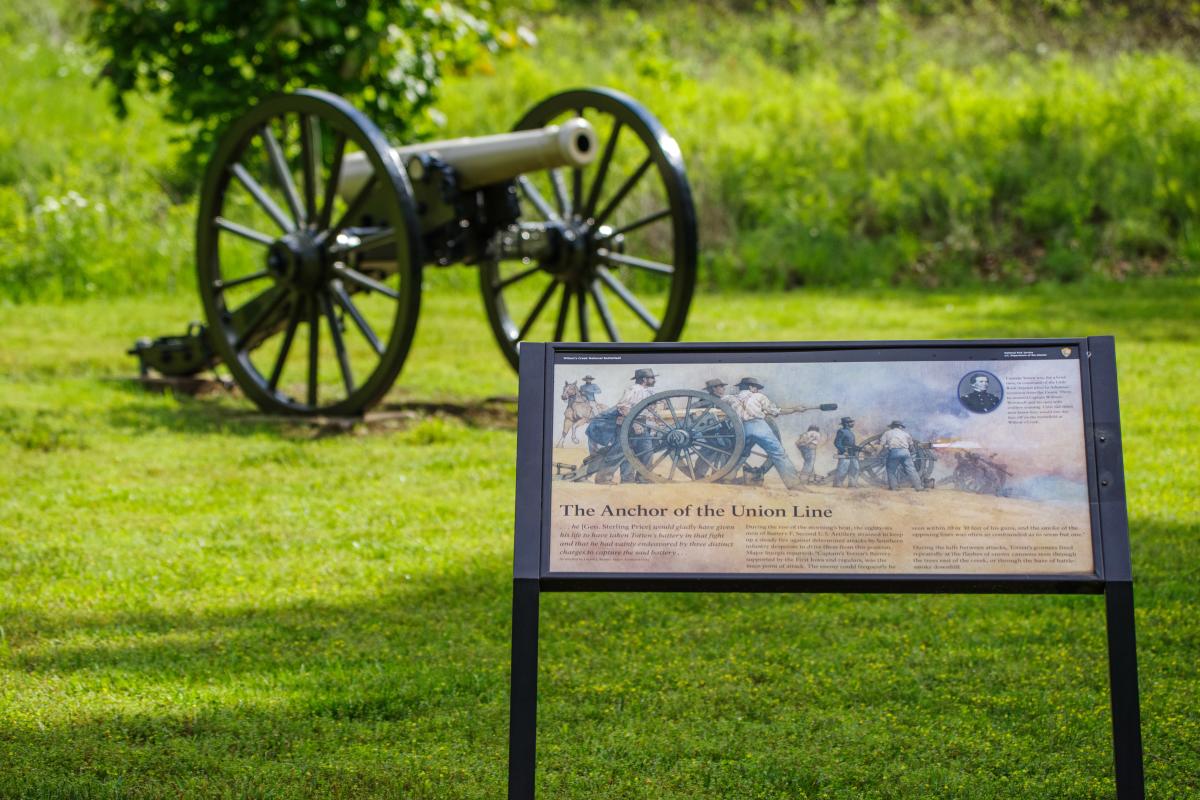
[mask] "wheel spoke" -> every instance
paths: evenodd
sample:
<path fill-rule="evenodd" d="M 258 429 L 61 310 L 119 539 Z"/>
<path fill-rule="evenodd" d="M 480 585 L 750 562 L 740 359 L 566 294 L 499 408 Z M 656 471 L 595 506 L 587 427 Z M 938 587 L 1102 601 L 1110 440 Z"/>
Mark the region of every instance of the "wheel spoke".
<path fill-rule="evenodd" d="M 563 288 L 559 311 L 557 319 L 553 341 L 559 342 L 563 340 L 567 319 L 569 315 L 570 303 L 571 294 L 568 285 L 564 283 Z"/>
<path fill-rule="evenodd" d="M 343 164 L 346 142 L 346 137 L 344 133 L 336 132 L 330 176 L 325 186 L 322 209 L 316 226 L 318 230 L 323 230 L 329 226 L 332 215 L 336 193 Z"/>
<path fill-rule="evenodd" d="M 719 468 L 712 462 L 705 458 L 701 452 L 698 449 L 694 451 L 698 459 L 703 460 L 713 472 L 717 472 Z"/>
<path fill-rule="evenodd" d="M 720 448 L 702 441 L 696 441 L 695 443 L 698 447 L 702 447 L 725 456 L 733 457 L 733 448 L 728 449 L 728 450 Z"/>
<path fill-rule="evenodd" d="M 235 177 L 252 196 L 260 206 L 276 223 L 286 234 L 295 230 L 295 224 L 266 193 L 262 187 L 249 173 L 241 163 L 234 163 L 230 169 Z"/>
<path fill-rule="evenodd" d="M 665 402 L 671 414 L 673 426 L 678 429 L 680 426 L 679 417 L 674 406 L 673 399 L 668 398 Z"/>
<path fill-rule="evenodd" d="M 601 237 L 597 237 L 596 241 L 604 241 L 618 235 L 623 235 L 651 224 L 672 215 L 670 208 L 660 210 L 614 230 L 606 235 Z"/>
<path fill-rule="evenodd" d="M 383 356 L 384 348 L 368 322 L 361 313 L 339 281 L 335 281 L 330 284 L 333 296 L 338 305 L 348 314 L 377 355 Z"/>
<path fill-rule="evenodd" d="M 648 155 L 641 164 L 625 182 L 618 191 L 610 200 L 602 212 L 595 216 L 595 226 L 601 225 L 635 186 L 653 162 L 652 156 Z"/>
<path fill-rule="evenodd" d="M 219 279 L 212 282 L 212 286 L 215 291 L 223 291 L 238 286 L 259 280 L 270 276 L 270 272 L 266 270 L 262 270 L 251 274 L 234 279 L 228 280 Z"/>
<path fill-rule="evenodd" d="M 372 174 L 357 194 L 349 204 L 346 210 L 338 221 L 329 230 L 318 237 L 318 243 L 323 243 L 329 241 L 336 241 L 337 235 L 355 219 L 360 216 L 369 200 L 376 181 L 376 175 Z"/>
<path fill-rule="evenodd" d="M 396 232 L 394 228 L 389 227 L 382 229 L 375 233 L 362 237 L 357 244 L 346 246 L 335 246 L 330 248 L 330 252 L 338 254 L 347 254 L 365 250 L 369 250 L 396 242 Z"/>
<path fill-rule="evenodd" d="M 558 221 L 559 217 L 538 190 L 524 174 L 517 177 L 517 182 L 522 191 L 547 221 Z"/>
<path fill-rule="evenodd" d="M 647 311 L 631 292 L 608 270 L 602 266 L 597 266 L 597 273 L 607 286 L 615 292 L 618 296 L 640 319 L 657 334 L 660 327 L 659 321 Z"/>
<path fill-rule="evenodd" d="M 675 429 L 675 427 L 668 423 L 659 414 L 657 409 L 651 408 L 650 410 L 652 415 L 661 425 L 663 430 L 670 431 Z"/>
<path fill-rule="evenodd" d="M 217 227 L 245 239 L 265 245 L 270 246 L 274 243 L 275 239 L 268 235 L 231 221 L 223 217 L 219 216 L 213 219 L 213 224 Z"/>
<path fill-rule="evenodd" d="M 319 120 L 308 114 L 301 114 L 301 144 L 303 164 L 305 218 L 310 224 L 318 219 L 317 204 L 318 180 L 320 172 L 322 153 L 322 140 Z"/>
<path fill-rule="evenodd" d="M 672 462 L 670 470 L 667 476 L 667 481 L 671 481 L 678 467 L 678 455 L 672 452 Z"/>
<path fill-rule="evenodd" d="M 712 414 L 712 407 L 707 407 L 701 415 L 695 419 L 690 426 L 688 427 L 694 431 L 707 430 L 707 426 L 701 428 L 701 423 Z M 720 422 L 714 416 L 714 422 Z"/>
<path fill-rule="evenodd" d="M 597 307 L 603 324 L 610 340 L 614 342 L 621 342 L 620 337 L 606 300 L 603 295 L 602 289 L 597 281 L 592 281 L 589 287 L 589 291 Z"/>
<path fill-rule="evenodd" d="M 603 186 L 616 146 L 622 127 L 622 122 L 618 119 L 614 118 L 611 132 L 599 165 L 596 176 L 590 188 L 586 203 L 580 214 L 585 218 L 590 216 L 595 209 L 601 193 Z"/>
<path fill-rule="evenodd" d="M 239 335 L 234 346 L 235 351 L 241 352 L 266 321 L 278 308 L 287 297 L 287 292 L 280 288 L 276 287 L 266 292 L 273 292 L 274 296 L 264 303 Z M 259 302 L 264 295 L 260 295 L 251 300 L 247 304 Z"/>
<path fill-rule="evenodd" d="M 359 272 L 354 269 L 344 265 L 335 265 L 333 271 L 344 280 L 348 281 L 362 288 L 382 294 L 396 301 L 401 299 L 400 293 L 384 284 Z"/>
<path fill-rule="evenodd" d="M 307 401 L 309 406 L 316 407 L 318 394 L 319 344 L 319 315 L 315 297 L 309 297 L 307 302 L 308 308 L 309 340 L 307 390 Z"/>
<path fill-rule="evenodd" d="M 275 391 L 283 370 L 297 329 L 300 322 L 302 310 L 302 304 L 299 297 L 294 295 L 287 329 L 268 382 L 268 386 L 271 391 Z"/>
<path fill-rule="evenodd" d="M 536 265 L 492 284 L 493 291 L 499 292 L 508 286 L 515 283 L 540 271 L 541 267 Z"/>
<path fill-rule="evenodd" d="M 567 198 L 567 192 L 564 180 L 559 169 L 550 169 L 549 174 L 557 206 L 561 217 L 565 218 L 569 216 L 573 210 Z"/>
<path fill-rule="evenodd" d="M 328 323 L 332 340 L 346 391 L 348 397 L 353 393 L 354 385 L 349 359 L 338 321 L 334 313 L 328 294 L 321 292 L 318 296 L 325 317 Z"/>
<path fill-rule="evenodd" d="M 525 321 L 517 336 L 517 341 L 523 341 L 534 323 L 556 289 L 558 285 L 557 279 L 553 279 L 537 302 L 529 316 Z"/>
<path fill-rule="evenodd" d="M 596 250 L 596 255 L 602 260 L 611 265 L 622 265 L 650 271 L 661 274 L 671 275 L 675 271 L 672 265 L 643 259 L 612 252 L 603 248 Z"/>
<path fill-rule="evenodd" d="M 578 320 L 580 336 L 580 341 L 586 342 L 590 340 L 589 320 L 586 300 L 587 296 L 586 291 L 581 284 L 577 290 L 577 302 Z"/>
<path fill-rule="evenodd" d="M 296 187 L 280 145 L 268 123 L 260 129 L 260 137 L 264 144 L 277 181 L 282 190 L 294 220 L 299 224 L 304 224 L 307 218 L 301 204 Z"/>
<path fill-rule="evenodd" d="M 664 459 L 669 456 L 671 451 L 667 450 L 656 460 L 649 467 L 650 471 L 653 471 Z"/>

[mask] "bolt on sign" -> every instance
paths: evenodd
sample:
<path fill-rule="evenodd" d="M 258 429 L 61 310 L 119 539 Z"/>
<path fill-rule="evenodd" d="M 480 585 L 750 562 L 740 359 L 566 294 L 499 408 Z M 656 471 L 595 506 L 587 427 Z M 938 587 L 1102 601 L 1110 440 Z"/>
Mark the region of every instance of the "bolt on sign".
<path fill-rule="evenodd" d="M 523 344 L 521 351 L 513 626 L 510 798 L 533 798 L 535 765 L 538 598 L 542 591 L 681 591 L 1068 593 L 1103 594 L 1106 599 L 1117 796 L 1122 800 L 1144 796 L 1130 566 L 1113 339 L 741 344 Z"/>

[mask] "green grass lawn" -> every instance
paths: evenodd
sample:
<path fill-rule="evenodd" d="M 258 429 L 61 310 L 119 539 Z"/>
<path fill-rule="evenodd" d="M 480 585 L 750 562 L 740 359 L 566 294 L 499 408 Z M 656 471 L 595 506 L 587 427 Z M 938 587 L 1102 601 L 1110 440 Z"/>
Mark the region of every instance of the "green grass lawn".
<path fill-rule="evenodd" d="M 502 798 L 506 779 L 510 591 L 515 437 L 510 425 L 474 426 L 452 416 L 429 416 L 392 431 L 314 437 L 307 427 L 262 421 L 244 401 L 230 398 L 178 399 L 148 394 L 126 380 L 134 366 L 122 352 L 136 336 L 178 330 L 199 313 L 193 297 L 173 297 L 0 307 L 0 781 L 0 797 L 329 797 Z M 554 800 L 608 798 L 1099 798 L 1113 796 L 1103 606 L 1099 597 L 817 595 L 803 596 L 572 594 L 543 598 L 538 796 Z M 1113 334 L 1117 335 L 1137 602 L 1148 797 L 1200 796 L 1200 504 L 1196 498 L 1200 463 L 1200 280 L 1164 280 L 1129 284 L 943 293 L 818 291 L 697 297 L 686 337 L 691 340 L 917 338 Z M 479 297 L 445 279 L 432 282 L 416 344 L 392 400 L 467 400 L 515 392 L 515 380 L 489 338 Z"/>

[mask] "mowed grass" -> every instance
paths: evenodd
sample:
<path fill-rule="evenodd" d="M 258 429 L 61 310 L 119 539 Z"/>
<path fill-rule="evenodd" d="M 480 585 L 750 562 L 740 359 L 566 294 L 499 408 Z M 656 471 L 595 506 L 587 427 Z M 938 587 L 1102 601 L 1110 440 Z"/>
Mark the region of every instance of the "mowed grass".
<path fill-rule="evenodd" d="M 0 308 L 0 562 L 0 797 L 287 797 L 499 798 L 505 793 L 515 433 L 506 426 L 474 427 L 453 417 L 429 416 L 398 430 L 315 437 L 307 427 L 266 421 L 236 398 L 177 399 L 149 394 L 123 379 L 134 371 L 123 351 L 137 336 L 178 331 L 199 312 L 194 298 L 172 297 Z M 549 594 L 543 599 L 539 723 L 540 798 L 1100 798 L 1113 796 L 1103 605 L 1098 597 L 643 594 Z M 805 292 L 697 297 L 686 336 L 691 340 L 917 338 L 1116 334 L 1118 351 L 1136 590 L 1148 797 L 1185 798 L 1200 795 L 1200 504 L 1199 281 L 1166 280 L 1122 285 L 1036 288 L 1013 293 Z M 492 343 L 470 278 L 438 275 L 431 283 L 417 341 L 392 400 L 472 400 L 515 392 L 515 380 Z"/>

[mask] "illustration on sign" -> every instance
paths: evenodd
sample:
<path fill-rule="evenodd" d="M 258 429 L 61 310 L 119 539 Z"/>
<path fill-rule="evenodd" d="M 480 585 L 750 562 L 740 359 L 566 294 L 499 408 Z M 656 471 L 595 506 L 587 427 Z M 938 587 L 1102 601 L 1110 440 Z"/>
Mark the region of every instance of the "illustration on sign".
<path fill-rule="evenodd" d="M 556 363 L 554 393 L 549 570 L 567 573 L 786 573 L 1065 574 L 1094 572 L 1079 360 L 1068 347 L 987 360 L 777 361 L 643 364 L 633 358 L 597 363 Z"/>

